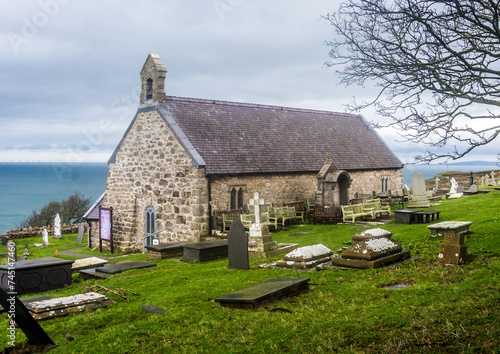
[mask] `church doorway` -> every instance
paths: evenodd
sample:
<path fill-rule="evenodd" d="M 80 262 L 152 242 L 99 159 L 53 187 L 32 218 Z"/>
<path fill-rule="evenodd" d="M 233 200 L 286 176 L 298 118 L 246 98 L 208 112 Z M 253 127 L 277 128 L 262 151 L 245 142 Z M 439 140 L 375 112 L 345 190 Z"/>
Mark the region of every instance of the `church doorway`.
<path fill-rule="evenodd" d="M 156 212 L 154 208 L 149 206 L 146 210 L 145 217 L 145 235 L 144 246 L 149 246 L 153 244 L 153 239 L 156 238 Z"/>
<path fill-rule="evenodd" d="M 350 181 L 348 176 L 349 175 L 341 173 L 343 174 L 340 174 L 337 180 L 337 186 L 339 194 L 339 199 L 340 205 L 348 205 L 349 203 L 349 195 L 348 190 L 350 183 Z"/>

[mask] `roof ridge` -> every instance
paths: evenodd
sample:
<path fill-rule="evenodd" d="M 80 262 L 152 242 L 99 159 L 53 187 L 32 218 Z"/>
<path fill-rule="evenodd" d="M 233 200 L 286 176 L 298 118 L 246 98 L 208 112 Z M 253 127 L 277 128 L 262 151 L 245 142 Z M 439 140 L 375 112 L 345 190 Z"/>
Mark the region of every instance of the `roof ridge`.
<path fill-rule="evenodd" d="M 350 116 L 357 117 L 356 114 L 341 112 L 337 112 L 325 110 L 311 109 L 290 107 L 282 106 L 261 104 L 229 101 L 210 99 L 204 99 L 184 97 L 172 96 L 167 96 L 165 104 L 169 101 L 180 101 L 201 103 L 212 104 L 216 104 L 241 107 L 254 108 L 276 109 L 280 110 L 294 112 L 302 112 L 323 114 L 340 115 Z"/>

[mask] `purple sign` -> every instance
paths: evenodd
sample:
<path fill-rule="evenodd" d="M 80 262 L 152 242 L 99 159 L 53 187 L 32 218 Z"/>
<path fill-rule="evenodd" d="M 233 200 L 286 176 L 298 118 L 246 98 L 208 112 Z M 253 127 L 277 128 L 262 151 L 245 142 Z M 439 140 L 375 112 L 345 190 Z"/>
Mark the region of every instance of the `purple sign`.
<path fill-rule="evenodd" d="M 111 217 L 111 209 L 100 208 L 100 217 L 99 215 L 100 222 L 100 238 L 103 240 L 111 241 L 111 232 L 112 228 Z"/>

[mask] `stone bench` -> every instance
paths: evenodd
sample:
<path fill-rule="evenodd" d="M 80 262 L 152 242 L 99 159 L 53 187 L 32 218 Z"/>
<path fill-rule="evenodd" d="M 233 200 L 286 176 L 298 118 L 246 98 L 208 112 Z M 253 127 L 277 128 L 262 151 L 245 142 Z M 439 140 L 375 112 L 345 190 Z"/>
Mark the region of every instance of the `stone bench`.
<path fill-rule="evenodd" d="M 427 226 L 427 228 L 431 230 L 431 237 L 435 237 L 442 236 L 446 234 L 465 234 L 470 232 L 470 225 L 473 223 L 469 221 L 447 221 Z"/>

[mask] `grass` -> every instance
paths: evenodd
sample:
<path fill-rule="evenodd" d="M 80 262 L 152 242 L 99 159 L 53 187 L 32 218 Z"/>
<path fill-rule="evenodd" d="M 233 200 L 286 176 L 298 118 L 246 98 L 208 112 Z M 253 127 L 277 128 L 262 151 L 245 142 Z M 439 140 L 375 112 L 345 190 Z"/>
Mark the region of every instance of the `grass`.
<path fill-rule="evenodd" d="M 399 225 L 392 222 L 382 227 L 393 233 L 393 239 L 399 241 L 418 258 L 400 265 L 370 270 L 338 270 L 299 272 L 290 270 L 257 269 L 257 265 L 281 258 L 251 259 L 251 271 L 227 270 L 227 259 L 195 264 L 184 263 L 171 259 L 157 261 L 158 267 L 126 272 L 104 280 L 84 281 L 74 274 L 72 286 L 49 293 L 53 296 L 65 296 L 84 292 L 87 287 L 97 284 L 110 288 L 119 288 L 137 292 L 139 296 L 129 295 L 130 302 L 108 293 L 117 304 L 112 307 L 45 321 L 40 324 L 57 345 L 51 352 L 56 353 L 100 352 L 113 353 L 214 352 L 218 353 L 237 352 L 267 353 L 272 352 L 315 353 L 338 351 L 344 353 L 374 352 L 378 353 L 463 352 L 498 352 L 500 345 L 500 285 L 499 281 L 500 267 L 500 192 L 493 191 L 488 194 L 443 201 L 439 208 L 443 220 L 473 221 L 466 243 L 469 253 L 476 257 L 473 261 L 461 266 L 440 266 L 437 261 L 440 238 L 431 239 L 426 225 Z M 290 297 L 255 310 L 220 308 L 214 298 L 272 278 L 298 276 L 311 278 L 310 291 L 295 297 Z M 335 251 L 348 243 L 351 237 L 360 232 L 355 225 L 306 225 L 273 234 L 274 241 L 298 243 L 303 246 L 321 243 Z M 32 251 L 37 256 L 53 256 L 55 248 L 73 248 L 82 246 L 76 242 L 76 235 L 68 235 L 48 249 Z M 149 315 L 140 310 L 141 305 L 153 305 L 163 307 L 168 313 L 161 315 Z M 412 286 L 396 290 L 384 289 L 382 285 L 399 281 L 412 282 Z M 18 329 L 16 343 L 20 345 L 27 340 L 24 334 Z M 4 314 L 0 319 L 0 328 L 7 328 L 7 320 Z M 41 242 L 35 238 L 16 241 L 24 247 L 24 242 Z M 131 255 L 131 259 L 146 260 L 146 255 Z M 2 334 L 0 342 L 5 347 L 8 338 Z"/>

